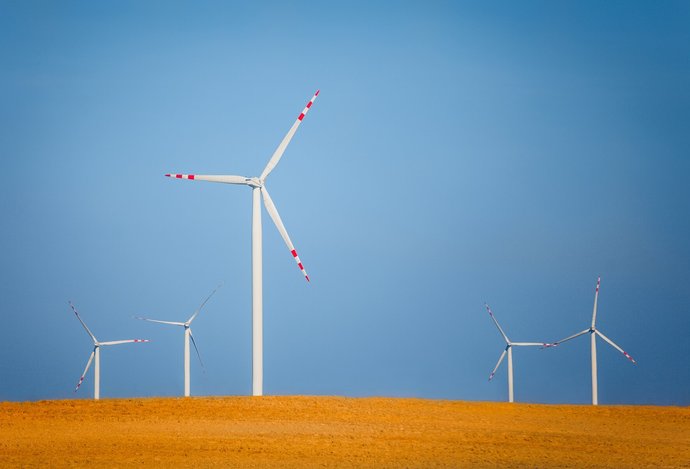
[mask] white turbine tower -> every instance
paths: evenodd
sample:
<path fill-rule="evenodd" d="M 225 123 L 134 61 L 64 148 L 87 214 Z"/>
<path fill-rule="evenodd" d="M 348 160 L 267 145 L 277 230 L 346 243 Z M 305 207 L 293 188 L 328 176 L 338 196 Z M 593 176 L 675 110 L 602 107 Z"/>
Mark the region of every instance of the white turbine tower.
<path fill-rule="evenodd" d="M 95 357 L 94 374 L 94 399 L 100 399 L 100 346 L 106 346 L 117 345 L 129 343 L 140 343 L 149 342 L 149 339 L 133 339 L 102 342 L 98 341 L 94 335 L 89 329 L 79 315 L 71 300 L 69 303 L 77 318 L 93 341 L 94 345 L 94 348 L 88 360 L 85 368 L 74 391 L 76 393 L 84 380 L 86 375 Z"/>
<path fill-rule="evenodd" d="M 273 154 L 259 177 L 248 177 L 233 175 L 166 174 L 167 177 L 182 179 L 198 180 L 229 184 L 245 185 L 252 188 L 252 321 L 253 337 L 252 344 L 253 348 L 252 375 L 252 392 L 254 396 L 263 396 L 263 391 L 262 296 L 262 243 L 261 202 L 262 198 L 267 211 L 277 228 L 307 281 L 309 278 L 290 239 L 276 208 L 265 186 L 265 180 L 278 163 L 299 126 L 309 110 L 319 93 L 318 89 L 313 97 L 307 104 Z"/>
<path fill-rule="evenodd" d="M 505 357 L 506 353 L 508 356 L 508 376 L 509 402 L 514 402 L 513 381 L 513 367 L 512 346 L 544 346 L 547 344 L 532 342 L 512 342 L 507 336 L 494 316 L 488 304 L 484 303 L 487 311 L 506 343 L 506 346 L 499 358 L 497 363 L 489 377 L 489 381 L 491 381 L 500 365 Z"/>
<path fill-rule="evenodd" d="M 626 352 L 600 331 L 596 327 L 597 304 L 600 285 L 600 277 L 598 277 L 596 286 L 592 319 L 591 324 L 589 328 L 561 340 L 545 345 L 548 347 L 556 346 L 562 343 L 575 338 L 584 334 L 589 333 L 591 342 L 591 363 L 592 385 L 592 405 L 598 405 L 598 394 L 597 371 L 596 338 L 597 335 L 621 353 L 634 364 L 637 362 Z"/>
<path fill-rule="evenodd" d="M 201 359 L 200 354 L 191 330 L 191 324 L 197 316 L 206 303 L 220 287 L 222 284 L 217 287 L 211 293 L 185 322 L 178 322 L 159 320 L 140 317 L 136 317 L 136 319 L 142 320 L 155 323 L 179 326 L 184 327 L 184 393 L 185 397 L 190 397 L 190 339 L 196 351 L 199 360 L 203 368 L 203 363 Z"/>

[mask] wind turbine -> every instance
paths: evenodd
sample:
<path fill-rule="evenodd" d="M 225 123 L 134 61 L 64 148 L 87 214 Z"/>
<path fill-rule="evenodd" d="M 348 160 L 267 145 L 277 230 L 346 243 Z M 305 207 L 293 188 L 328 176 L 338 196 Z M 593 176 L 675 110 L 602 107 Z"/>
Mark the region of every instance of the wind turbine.
<path fill-rule="evenodd" d="M 96 400 L 100 399 L 100 346 L 106 346 L 117 345 L 129 343 L 140 343 L 149 342 L 149 339 L 133 339 L 102 342 L 98 341 L 94 335 L 89 329 L 79 315 L 79 314 L 71 301 L 69 303 L 77 318 L 93 341 L 94 345 L 94 348 L 89 358 L 86 366 L 74 391 L 76 393 L 84 380 L 86 375 L 95 357 L 94 376 L 94 399 Z"/>
<path fill-rule="evenodd" d="M 192 315 L 184 322 L 165 321 L 140 317 L 136 317 L 136 319 L 142 320 L 155 323 L 179 326 L 184 327 L 184 393 L 185 397 L 190 397 L 190 339 L 196 351 L 199 360 L 203 368 L 203 364 L 198 349 L 191 330 L 191 324 L 197 316 L 206 303 L 220 287 L 222 284 L 217 287 L 211 293 L 202 303 Z"/>
<path fill-rule="evenodd" d="M 491 381 L 500 365 L 505 357 L 506 353 L 508 356 L 508 378 L 509 398 L 509 402 L 514 402 L 513 381 L 513 369 L 512 346 L 538 346 L 542 347 L 547 345 L 543 343 L 529 342 L 512 342 L 507 336 L 494 316 L 488 304 L 484 303 L 487 311 L 506 343 L 506 346 L 499 358 L 497 363 L 489 377 L 489 381 Z"/>
<path fill-rule="evenodd" d="M 597 304 L 600 285 L 600 277 L 598 277 L 595 293 L 592 320 L 589 328 L 561 340 L 555 342 L 551 344 L 547 344 L 546 347 L 558 346 L 562 343 L 575 338 L 584 334 L 589 333 L 591 342 L 591 362 L 592 384 L 592 405 L 598 405 L 597 363 L 596 352 L 596 337 L 597 335 L 621 353 L 634 364 L 637 362 L 626 352 L 600 331 L 596 327 Z"/>
<path fill-rule="evenodd" d="M 262 297 L 262 236 L 261 213 L 261 200 L 263 199 L 266 209 L 307 281 L 309 278 L 301 262 L 265 185 L 265 181 L 268 176 L 277 165 L 300 124 L 319 94 L 318 89 L 276 149 L 259 177 L 248 177 L 233 175 L 166 174 L 165 176 L 180 179 L 198 180 L 228 184 L 245 185 L 252 188 L 252 319 L 253 338 L 252 343 L 253 348 L 252 359 L 252 392 L 254 396 L 263 396 L 263 390 Z"/>

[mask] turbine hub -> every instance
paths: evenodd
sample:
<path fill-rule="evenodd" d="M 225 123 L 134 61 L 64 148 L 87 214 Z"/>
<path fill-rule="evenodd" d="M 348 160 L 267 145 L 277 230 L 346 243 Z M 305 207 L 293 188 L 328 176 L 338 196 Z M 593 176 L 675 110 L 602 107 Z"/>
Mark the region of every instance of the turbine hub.
<path fill-rule="evenodd" d="M 255 188 L 260 188 L 264 186 L 263 182 L 260 178 L 254 177 L 252 178 L 248 178 L 247 177 L 246 182 L 250 187 Z"/>

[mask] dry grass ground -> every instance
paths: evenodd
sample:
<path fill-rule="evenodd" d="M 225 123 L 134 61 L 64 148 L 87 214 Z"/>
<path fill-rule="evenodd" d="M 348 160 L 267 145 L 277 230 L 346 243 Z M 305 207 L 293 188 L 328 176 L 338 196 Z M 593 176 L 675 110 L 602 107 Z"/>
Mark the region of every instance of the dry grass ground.
<path fill-rule="evenodd" d="M 25 466 L 117 466 L 142 465 L 162 467 L 207 466 L 268 468 L 355 467 L 427 468 L 436 467 L 690 467 L 690 408 L 638 406 L 560 406 L 378 398 L 300 397 L 233 397 L 223 398 L 74 400 L 21 403 L 0 403 L 0 467 Z"/>

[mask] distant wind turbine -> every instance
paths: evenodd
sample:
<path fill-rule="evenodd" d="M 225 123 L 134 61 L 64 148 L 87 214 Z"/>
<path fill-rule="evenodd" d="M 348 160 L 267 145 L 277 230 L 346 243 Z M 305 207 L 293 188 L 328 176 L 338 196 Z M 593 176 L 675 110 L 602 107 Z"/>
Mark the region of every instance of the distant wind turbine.
<path fill-rule="evenodd" d="M 206 303 L 220 287 L 222 284 L 217 287 L 211 293 L 185 322 L 179 322 L 167 321 L 138 317 L 135 318 L 141 320 L 155 323 L 179 326 L 184 327 L 184 393 L 185 397 L 190 397 L 190 339 L 196 351 L 200 363 L 203 368 L 203 363 L 201 359 L 200 354 L 191 330 L 191 324 L 197 316 Z"/>
<path fill-rule="evenodd" d="M 252 392 L 254 396 L 263 396 L 263 378 L 262 287 L 262 244 L 261 201 L 262 197 L 266 209 L 307 281 L 309 278 L 301 262 L 265 185 L 265 181 L 268 176 L 277 165 L 300 124 L 319 94 L 318 89 L 298 117 L 273 154 L 259 177 L 248 177 L 233 175 L 166 174 L 167 177 L 181 179 L 198 180 L 229 184 L 245 185 L 252 188 L 252 313 L 253 344 L 252 381 Z"/>
<path fill-rule="evenodd" d="M 100 399 L 100 346 L 106 346 L 117 345 L 129 343 L 140 343 L 149 342 L 149 339 L 132 339 L 113 341 L 102 342 L 98 341 L 94 335 L 89 329 L 81 318 L 71 301 L 69 303 L 77 318 L 93 341 L 94 345 L 94 348 L 88 360 L 85 368 L 74 391 L 76 393 L 84 380 L 94 358 L 95 358 L 94 373 L 94 399 Z"/>
<path fill-rule="evenodd" d="M 600 276 L 596 285 L 593 312 L 591 324 L 589 328 L 561 340 L 546 345 L 546 347 L 558 346 L 562 343 L 575 338 L 584 334 L 589 333 L 591 342 L 591 362 L 592 384 L 592 405 L 598 405 L 598 393 L 597 370 L 596 339 L 597 335 L 621 353 L 634 364 L 637 362 L 626 352 L 596 328 L 597 305 L 600 286 Z"/>
<path fill-rule="evenodd" d="M 514 402 L 513 381 L 513 369 L 512 346 L 538 346 L 543 347 L 547 344 L 532 342 L 512 342 L 507 336 L 494 316 L 488 304 L 485 304 L 487 311 L 506 343 L 506 346 L 499 358 L 497 363 L 489 377 L 489 381 L 491 381 L 507 353 L 508 357 L 508 374 L 509 402 Z"/>

